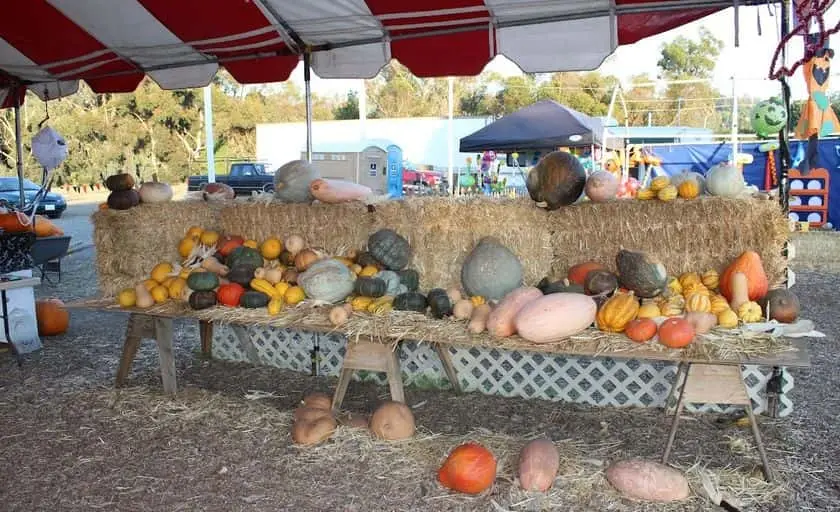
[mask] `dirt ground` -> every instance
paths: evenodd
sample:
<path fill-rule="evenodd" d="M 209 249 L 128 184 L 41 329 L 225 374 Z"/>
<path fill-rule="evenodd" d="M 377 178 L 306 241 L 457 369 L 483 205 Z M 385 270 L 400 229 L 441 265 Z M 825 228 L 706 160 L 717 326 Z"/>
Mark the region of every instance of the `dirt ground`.
<path fill-rule="evenodd" d="M 274 369 L 206 360 L 199 355 L 197 327 L 189 322 L 176 322 L 177 379 L 183 391 L 173 399 L 161 395 L 156 349 L 148 340 L 142 347 L 127 387 L 118 393 L 111 388 L 126 321 L 125 315 L 74 311 L 67 335 L 44 340 L 45 349 L 27 358 L 20 369 L 7 352 L 0 355 L 0 509 L 12 511 L 59 510 L 179 511 L 374 510 L 558 510 L 722 510 L 699 495 L 677 506 L 655 506 L 620 499 L 603 480 L 603 464 L 625 457 L 660 457 L 670 424 L 660 409 L 618 409 L 440 391 L 405 390 L 419 427 L 413 441 L 393 444 L 375 441 L 357 429 L 341 428 L 332 441 L 317 449 L 299 449 L 289 439 L 290 412 L 306 391 L 332 391 L 336 380 Z M 720 487 L 740 496 L 743 511 L 840 510 L 840 481 L 836 475 L 839 401 L 832 392 L 840 383 L 834 347 L 840 324 L 837 318 L 839 274 L 802 270 L 796 275 L 804 309 L 828 337 L 810 340 L 813 367 L 795 371 L 794 412 L 784 419 L 759 418 L 769 455 L 783 484 L 762 486 L 750 432 L 719 415 L 687 415 L 677 438 L 672 462 L 696 477 L 705 466 L 719 478 Z M 447 452 L 465 439 L 476 439 L 491 447 L 500 461 L 499 476 L 492 490 L 477 497 L 454 496 L 437 486 L 434 473 Z M 542 433 L 552 437 L 561 453 L 561 476 L 546 496 L 521 493 L 514 484 L 516 455 L 524 442 Z M 73 300 L 96 293 L 91 248 L 65 258 L 61 284 L 39 287 L 37 295 Z M 387 388 L 352 383 L 344 408 L 368 414 L 387 394 Z M 92 205 L 72 206 L 59 222 L 78 241 L 89 240 Z"/>

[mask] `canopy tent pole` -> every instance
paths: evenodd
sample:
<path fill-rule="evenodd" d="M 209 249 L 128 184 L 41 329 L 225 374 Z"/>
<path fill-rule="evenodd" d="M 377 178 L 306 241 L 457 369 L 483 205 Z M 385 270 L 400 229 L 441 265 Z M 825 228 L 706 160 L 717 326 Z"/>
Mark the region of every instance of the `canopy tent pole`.
<path fill-rule="evenodd" d="M 204 107 L 206 147 L 206 155 L 208 182 L 215 183 L 215 146 L 213 130 L 212 86 L 212 83 L 205 87 L 203 92 L 204 96 Z"/>
<path fill-rule="evenodd" d="M 306 121 L 306 156 L 307 162 L 312 163 L 312 108 L 311 85 L 311 50 L 307 47 L 303 55 L 304 69 L 305 97 Z"/>
<path fill-rule="evenodd" d="M 791 107 L 790 88 L 783 73 L 779 78 L 781 88 L 783 103 L 787 113 L 788 125 L 779 132 L 780 153 L 779 186 L 779 199 L 783 211 L 787 216 L 789 209 L 788 172 L 792 164 L 789 146 L 789 132 L 791 120 Z M 780 37 L 782 41 L 790 33 L 791 27 L 791 12 L 792 4 L 790 0 L 783 0 L 780 20 L 781 24 L 781 32 Z M 787 63 L 786 47 L 783 46 L 781 52 L 782 65 L 786 67 Z M 785 256 L 788 250 L 785 248 Z"/>
<path fill-rule="evenodd" d="M 739 110 L 737 70 L 737 64 L 733 70 L 732 79 L 732 92 L 733 100 L 731 126 L 731 140 L 733 165 L 737 166 L 738 156 Z M 734 0 L 734 46 L 736 57 L 739 52 L 740 43 L 739 38 L 739 0 Z"/>
<path fill-rule="evenodd" d="M 605 122 L 603 128 L 603 137 L 601 142 L 602 146 L 601 156 L 600 160 L 601 168 L 606 168 L 606 161 L 608 130 L 607 122 L 611 120 L 615 104 L 620 87 L 620 82 L 613 89 L 606 116 Z"/>
<path fill-rule="evenodd" d="M 454 185 L 453 181 L 454 171 L 454 152 L 453 141 L 454 131 L 453 127 L 454 107 L 454 77 L 450 76 L 448 79 L 448 123 L 447 127 L 448 131 L 448 150 L 448 173 L 447 173 L 450 192 L 454 191 Z"/>
<path fill-rule="evenodd" d="M 359 116 L 359 131 L 361 140 L 365 140 L 367 137 L 366 127 L 367 107 L 366 84 L 365 79 L 360 79 L 360 84 L 358 100 Z"/>
<path fill-rule="evenodd" d="M 16 98 L 14 107 L 15 127 L 16 153 L 16 163 L 19 185 L 19 203 L 18 208 L 23 211 L 25 204 L 24 181 L 24 167 L 23 160 L 24 156 L 22 135 L 21 118 L 21 114 L 20 109 L 22 101 L 20 88 L 15 91 Z"/>

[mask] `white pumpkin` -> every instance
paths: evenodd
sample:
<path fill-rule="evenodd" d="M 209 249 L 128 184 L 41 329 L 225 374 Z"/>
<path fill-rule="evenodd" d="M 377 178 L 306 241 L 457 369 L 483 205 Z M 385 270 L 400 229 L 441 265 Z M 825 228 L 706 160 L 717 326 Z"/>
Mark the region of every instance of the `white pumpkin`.
<path fill-rule="evenodd" d="M 298 283 L 303 289 L 307 297 L 330 303 L 336 303 L 346 298 L 352 292 L 354 284 L 354 275 L 344 263 L 334 259 L 324 259 L 315 262 L 297 278 Z"/>
<path fill-rule="evenodd" d="M 173 192 L 171 186 L 166 183 L 154 181 L 149 182 L 144 182 L 141 186 L 138 191 L 140 198 L 143 203 L 156 203 L 167 202 L 171 200 L 173 196 Z"/>
<path fill-rule="evenodd" d="M 318 171 L 310 164 L 303 160 L 295 160 L 286 163 L 276 170 L 274 177 L 274 194 L 275 198 L 284 202 L 295 203 L 308 203 L 314 200 L 310 188 L 310 184 L 316 179 L 320 177 Z"/>
<path fill-rule="evenodd" d="M 735 166 L 725 163 L 719 163 L 711 168 L 706 177 L 706 188 L 711 195 L 725 197 L 738 197 L 744 193 L 745 185 L 743 176 L 740 170 Z"/>

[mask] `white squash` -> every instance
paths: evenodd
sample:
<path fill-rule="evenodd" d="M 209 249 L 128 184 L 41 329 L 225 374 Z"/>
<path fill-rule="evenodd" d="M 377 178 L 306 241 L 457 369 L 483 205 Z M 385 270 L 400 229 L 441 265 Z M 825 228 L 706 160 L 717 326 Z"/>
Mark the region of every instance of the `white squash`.
<path fill-rule="evenodd" d="M 597 306 L 594 300 L 586 295 L 575 293 L 557 293 L 544 296 L 530 302 L 521 308 L 514 319 L 514 326 L 518 334 L 523 338 L 535 343 L 547 343 L 556 342 L 585 330 L 595 321 Z"/>
<path fill-rule="evenodd" d="M 307 297 L 330 303 L 336 303 L 345 299 L 352 291 L 355 277 L 346 265 L 334 259 L 324 259 L 314 263 L 304 272 L 299 275 L 297 279 L 298 284 L 302 287 Z"/>
<path fill-rule="evenodd" d="M 745 189 L 744 177 L 741 172 L 737 167 L 724 163 L 719 163 L 711 168 L 706 177 L 706 188 L 711 195 L 725 197 L 737 197 L 743 194 Z"/>
<path fill-rule="evenodd" d="M 171 200 L 173 196 L 173 192 L 170 185 L 166 183 L 156 181 L 144 182 L 141 186 L 138 192 L 142 203 L 156 203 L 167 202 Z"/>

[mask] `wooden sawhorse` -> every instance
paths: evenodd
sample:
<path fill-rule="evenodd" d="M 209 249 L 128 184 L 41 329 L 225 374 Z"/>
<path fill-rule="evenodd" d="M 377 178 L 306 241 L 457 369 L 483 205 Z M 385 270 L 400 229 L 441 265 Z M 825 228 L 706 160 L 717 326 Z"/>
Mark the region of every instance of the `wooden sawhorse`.
<path fill-rule="evenodd" d="M 751 401 L 744 383 L 740 365 L 721 365 L 711 364 L 681 363 L 675 378 L 674 386 L 679 385 L 680 376 L 684 373 L 685 377 L 676 406 L 668 439 L 662 459 L 662 464 L 667 464 L 677 432 L 680 415 L 686 403 L 722 404 L 743 406 L 746 411 L 762 464 L 763 475 L 768 482 L 772 481 L 772 475 L 762 439 L 754 414 Z"/>
<path fill-rule="evenodd" d="M 405 401 L 398 354 L 399 342 L 392 344 L 378 343 L 370 340 L 370 338 L 359 337 L 356 341 L 348 341 L 339 379 L 333 399 L 332 408 L 337 411 L 342 403 L 354 371 L 361 370 L 384 372 L 387 376 L 392 400 L 401 402 Z M 439 344 L 434 344 L 435 350 L 453 389 L 457 393 L 461 393 L 461 387 L 447 347 Z"/>
<path fill-rule="evenodd" d="M 166 394 L 176 394 L 177 388 L 174 353 L 173 348 L 173 318 L 147 315 L 132 312 L 129 316 L 121 358 L 115 381 L 115 387 L 122 387 L 130 371 L 140 345 L 144 338 L 150 338 L 156 341 L 158 349 L 163 389 Z M 199 328 L 203 355 L 209 356 L 212 342 L 213 327 L 211 322 L 199 321 Z"/>

